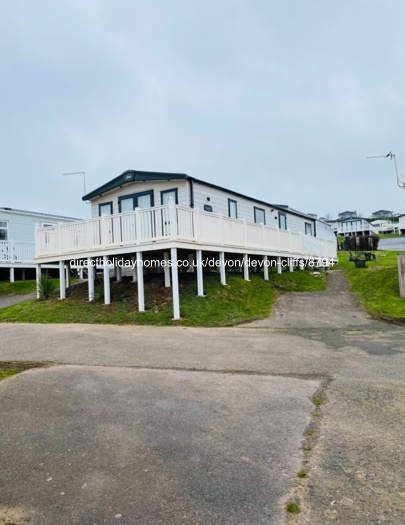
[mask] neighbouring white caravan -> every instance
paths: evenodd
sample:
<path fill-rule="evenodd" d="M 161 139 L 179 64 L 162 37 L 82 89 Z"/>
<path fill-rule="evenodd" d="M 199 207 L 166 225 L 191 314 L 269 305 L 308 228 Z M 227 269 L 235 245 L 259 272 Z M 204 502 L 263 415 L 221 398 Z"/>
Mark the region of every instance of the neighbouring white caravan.
<path fill-rule="evenodd" d="M 78 219 L 57 215 L 14 209 L 6 207 L 0 207 L 0 279 L 8 279 L 12 282 L 17 278 L 24 279 L 29 273 L 34 271 L 35 267 L 34 256 L 35 258 L 35 230 L 36 226 L 44 228 L 55 226 L 59 223 L 63 223 L 77 221 Z M 58 268 L 54 264 L 53 268 Z"/>

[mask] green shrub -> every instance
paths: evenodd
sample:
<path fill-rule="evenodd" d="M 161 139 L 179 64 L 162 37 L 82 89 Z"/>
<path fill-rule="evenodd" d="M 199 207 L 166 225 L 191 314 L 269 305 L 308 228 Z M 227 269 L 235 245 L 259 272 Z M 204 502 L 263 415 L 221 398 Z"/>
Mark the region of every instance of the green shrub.
<path fill-rule="evenodd" d="M 56 295 L 57 286 L 55 280 L 45 274 L 42 274 L 39 280 L 38 285 L 39 298 L 43 300 L 51 298 Z"/>

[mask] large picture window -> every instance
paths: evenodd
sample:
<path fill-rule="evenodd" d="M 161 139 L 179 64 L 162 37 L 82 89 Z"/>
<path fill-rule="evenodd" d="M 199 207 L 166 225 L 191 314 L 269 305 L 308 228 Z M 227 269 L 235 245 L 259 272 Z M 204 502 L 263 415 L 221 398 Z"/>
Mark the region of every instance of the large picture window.
<path fill-rule="evenodd" d="M 151 189 L 150 191 L 142 192 L 125 196 L 119 197 L 118 201 L 119 207 L 119 212 L 122 213 L 132 211 L 136 208 L 146 208 L 154 206 L 153 197 L 153 192 Z"/>

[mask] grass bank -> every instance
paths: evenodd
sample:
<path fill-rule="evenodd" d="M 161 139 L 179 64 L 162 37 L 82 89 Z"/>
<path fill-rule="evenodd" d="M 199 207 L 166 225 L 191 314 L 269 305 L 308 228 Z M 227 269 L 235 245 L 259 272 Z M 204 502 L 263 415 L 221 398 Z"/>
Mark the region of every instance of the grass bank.
<path fill-rule="evenodd" d="M 366 268 L 356 268 L 353 262 L 349 261 L 349 252 L 338 252 L 339 264 L 335 268 L 343 270 L 349 281 L 353 292 L 357 295 L 365 309 L 373 318 L 391 321 L 401 324 L 405 324 L 405 299 L 399 297 L 399 289 L 397 263 L 397 252 L 381 251 L 375 252 L 377 257 L 377 261 L 366 261 Z"/>
<path fill-rule="evenodd" d="M 31 293 L 36 291 L 36 284 L 35 280 L 26 280 L 24 281 L 17 281 L 13 283 L 9 282 L 0 282 L 0 295 L 21 294 Z"/>
<path fill-rule="evenodd" d="M 174 323 L 185 326 L 232 326 L 243 322 L 268 317 L 278 294 L 287 291 L 313 291 L 325 289 L 325 277 L 315 278 L 310 271 L 295 271 L 294 273 L 284 272 L 280 275 L 270 272 L 270 280 L 266 282 L 260 274 L 250 274 L 251 282 L 246 282 L 240 274 L 227 274 L 227 286 L 222 286 L 219 281 L 219 275 L 213 274 L 204 276 L 204 289 L 205 297 L 197 297 L 196 275 L 180 274 L 180 293 L 181 319 Z M 87 302 L 87 283 L 82 283 L 72 287 L 66 300 L 51 299 L 43 301 L 32 300 L 0 310 L 0 322 L 65 323 L 90 323 L 156 325 L 173 325 L 171 289 L 163 287 L 162 276 L 156 275 L 145 283 L 146 311 L 141 313 L 137 311 L 136 285 L 132 283 L 124 283 L 116 295 L 118 300 L 109 305 L 104 305 L 99 301 Z"/>

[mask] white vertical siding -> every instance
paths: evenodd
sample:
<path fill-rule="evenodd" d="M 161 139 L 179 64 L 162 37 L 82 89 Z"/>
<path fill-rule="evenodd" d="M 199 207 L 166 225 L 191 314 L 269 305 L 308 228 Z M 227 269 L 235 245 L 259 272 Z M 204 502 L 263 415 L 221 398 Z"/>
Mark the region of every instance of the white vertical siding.
<path fill-rule="evenodd" d="M 0 221 L 6 221 L 8 224 L 8 240 L 11 240 L 21 242 L 35 242 L 35 225 L 37 224 L 41 226 L 43 223 L 50 224 L 56 224 L 59 222 L 71 222 L 67 219 L 50 217 L 45 215 L 32 215 L 26 212 L 20 212 L 16 210 L 0 210 Z"/>

